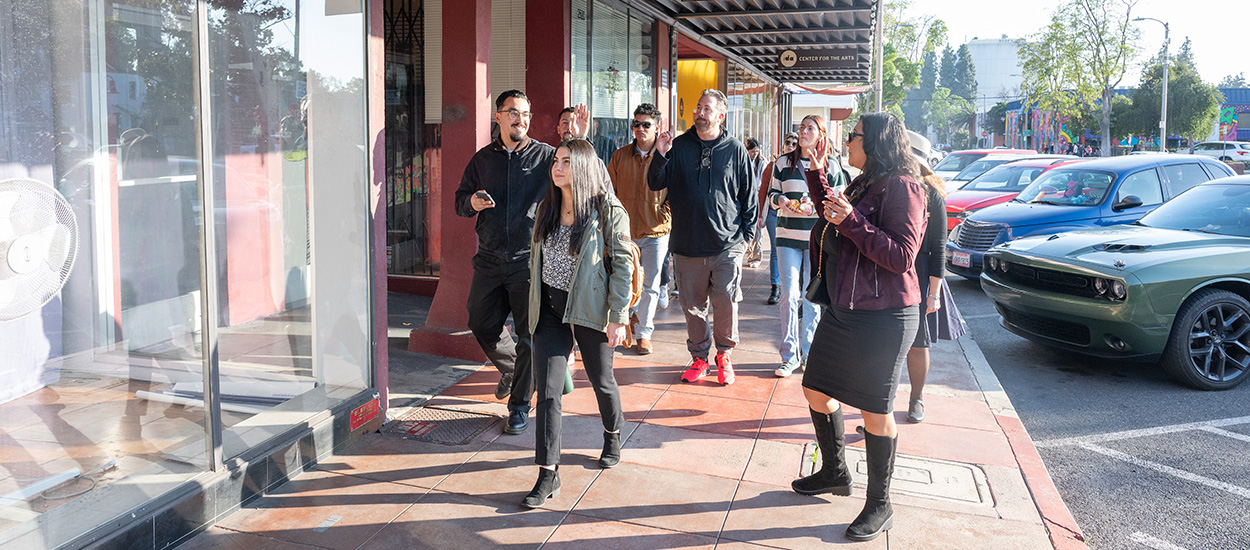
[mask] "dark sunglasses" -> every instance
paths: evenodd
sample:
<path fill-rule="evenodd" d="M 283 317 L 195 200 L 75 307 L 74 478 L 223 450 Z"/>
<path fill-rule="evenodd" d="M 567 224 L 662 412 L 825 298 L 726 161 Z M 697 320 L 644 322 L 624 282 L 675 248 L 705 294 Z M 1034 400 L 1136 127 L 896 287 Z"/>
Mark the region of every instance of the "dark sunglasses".
<path fill-rule="evenodd" d="M 712 149 L 708 147 L 703 147 L 702 152 L 701 169 L 709 169 L 711 165 L 711 161 Z"/>
<path fill-rule="evenodd" d="M 653 122 L 639 121 L 636 120 L 631 122 L 631 128 L 638 128 L 649 129 L 653 126 Z"/>
<path fill-rule="evenodd" d="M 855 137 L 864 137 L 863 133 L 852 132 L 847 134 L 846 143 L 851 143 Z"/>

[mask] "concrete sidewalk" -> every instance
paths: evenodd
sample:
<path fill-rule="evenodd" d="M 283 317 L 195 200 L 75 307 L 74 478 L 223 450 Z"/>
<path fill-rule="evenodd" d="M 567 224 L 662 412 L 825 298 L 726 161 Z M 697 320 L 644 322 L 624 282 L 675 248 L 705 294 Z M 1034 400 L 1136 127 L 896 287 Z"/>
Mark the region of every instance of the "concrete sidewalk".
<path fill-rule="evenodd" d="M 533 427 L 521 436 L 500 435 L 501 421 L 462 445 L 444 445 L 379 434 L 371 435 L 247 506 L 189 542 L 184 548 L 366 548 L 809 548 L 851 543 L 842 534 L 862 507 L 866 467 L 860 436 L 848 428 L 848 456 L 857 485 L 853 497 L 805 497 L 789 490 L 790 481 L 811 471 L 812 426 L 800 386 L 802 371 L 785 380 L 774 377 L 779 337 L 777 306 L 766 306 L 767 270 L 745 269 L 749 291 L 741 306 L 741 346 L 733 353 L 738 382 L 725 388 L 710 380 L 685 385 L 678 379 L 686 361 L 684 320 L 675 302 L 658 317 L 654 354 L 643 357 L 618 349 L 615 366 L 626 418 L 621 466 L 601 471 L 595 464 L 603 439 L 596 403 L 583 371 L 576 372 L 576 390 L 564 398 L 562 493 L 537 510 L 526 510 L 518 504 L 536 480 Z M 970 336 L 935 346 L 925 397 L 927 419 L 920 425 L 905 422 L 909 388 L 905 377 L 896 400 L 900 452 L 893 485 L 894 529 L 861 547 L 981 549 L 1085 548 L 1083 539 L 1004 392 Z M 475 411 L 505 416 L 505 407 L 492 396 L 498 375 L 493 368 L 402 351 L 392 346 L 390 418 L 418 416 L 425 411 Z M 420 300 L 395 297 L 391 335 L 406 340 L 406 329 L 424 318 Z M 849 424 L 859 423 L 858 411 L 845 410 Z"/>

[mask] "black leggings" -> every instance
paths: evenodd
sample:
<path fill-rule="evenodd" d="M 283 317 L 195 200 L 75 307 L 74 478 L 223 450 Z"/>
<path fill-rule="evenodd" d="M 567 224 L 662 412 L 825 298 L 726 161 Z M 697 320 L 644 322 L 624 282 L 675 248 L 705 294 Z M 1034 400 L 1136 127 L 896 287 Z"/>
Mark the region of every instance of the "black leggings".
<path fill-rule="evenodd" d="M 558 465 L 561 447 L 561 400 L 568 361 L 575 339 L 581 351 L 583 363 L 590 382 L 595 392 L 602 421 L 606 431 L 619 431 L 624 421 L 618 387 L 613 375 L 612 364 L 614 349 L 607 346 L 607 336 L 604 332 L 581 326 L 561 322 L 568 298 L 567 292 L 542 284 L 539 318 L 532 337 L 534 382 L 537 391 L 536 436 L 536 463 L 543 466 Z"/>

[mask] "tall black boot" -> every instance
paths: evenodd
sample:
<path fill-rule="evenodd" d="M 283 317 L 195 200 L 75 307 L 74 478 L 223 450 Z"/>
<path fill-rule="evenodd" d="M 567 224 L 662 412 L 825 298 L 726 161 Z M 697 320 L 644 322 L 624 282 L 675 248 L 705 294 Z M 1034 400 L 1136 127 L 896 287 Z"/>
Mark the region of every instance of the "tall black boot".
<path fill-rule="evenodd" d="M 866 433 L 865 442 L 868 470 L 868 480 L 865 507 L 846 530 L 846 538 L 855 541 L 867 541 L 875 539 L 883 532 L 892 528 L 892 508 L 889 497 L 889 489 L 895 461 L 897 438 L 893 438 Z"/>
<path fill-rule="evenodd" d="M 845 458 L 844 422 L 840 406 L 834 413 L 826 414 L 809 409 L 815 430 L 819 451 L 822 458 L 822 466 L 820 470 L 809 476 L 792 481 L 792 489 L 798 493 L 808 495 L 827 493 L 848 497 L 852 492 L 852 479 Z"/>
<path fill-rule="evenodd" d="M 527 496 L 523 499 L 522 504 L 528 508 L 537 508 L 542 506 L 548 498 L 553 498 L 559 495 L 560 489 L 560 482 L 558 474 L 558 464 L 554 470 L 549 470 L 545 468 L 540 468 L 540 474 L 535 486 Z"/>

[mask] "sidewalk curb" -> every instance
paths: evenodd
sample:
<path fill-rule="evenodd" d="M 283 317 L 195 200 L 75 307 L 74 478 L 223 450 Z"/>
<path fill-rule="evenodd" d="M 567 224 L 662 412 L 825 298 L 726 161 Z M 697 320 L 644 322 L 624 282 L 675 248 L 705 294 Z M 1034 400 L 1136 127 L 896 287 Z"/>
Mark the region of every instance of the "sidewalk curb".
<path fill-rule="evenodd" d="M 959 338 L 958 342 L 991 411 L 1007 439 L 1048 533 L 1053 547 L 1057 550 L 1088 550 L 1085 537 L 1059 494 L 1032 440 L 984 355 L 971 335 Z"/>

